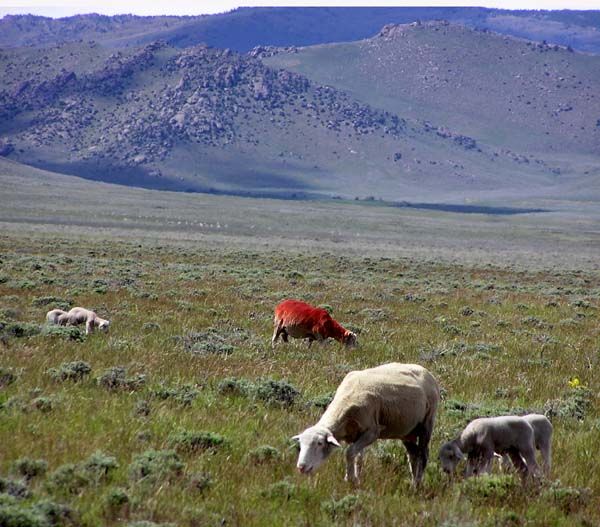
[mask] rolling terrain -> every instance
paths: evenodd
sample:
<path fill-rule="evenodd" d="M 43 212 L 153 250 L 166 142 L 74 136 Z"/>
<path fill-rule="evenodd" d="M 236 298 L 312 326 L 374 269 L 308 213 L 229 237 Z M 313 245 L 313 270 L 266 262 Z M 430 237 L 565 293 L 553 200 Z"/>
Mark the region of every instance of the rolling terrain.
<path fill-rule="evenodd" d="M 330 42 L 353 41 L 371 37 L 387 24 L 402 24 L 416 21 L 447 20 L 476 29 L 490 29 L 504 34 L 573 47 L 580 51 L 600 53 L 600 16 L 597 11 L 525 11 L 512 11 L 480 8 L 402 7 L 337 8 L 325 7 L 293 8 L 269 7 L 265 8 L 240 8 L 226 13 L 208 16 L 170 17 L 145 17 L 125 15 L 111 17 L 92 14 L 56 19 L 27 15 L 7 16 L 0 20 L 0 47 L 9 47 L 49 45 L 80 40 L 94 40 L 110 47 L 140 46 L 161 39 L 176 47 L 188 47 L 202 43 L 212 46 L 246 52 L 259 45 L 289 46 L 305 46 Z"/>
<path fill-rule="evenodd" d="M 541 153 L 550 159 L 570 155 L 590 155 L 590 166 L 596 165 L 600 142 L 600 57 L 570 52 L 567 48 L 507 37 L 495 33 L 475 31 L 464 26 L 440 22 L 429 23 L 385 26 L 377 36 L 358 42 L 329 44 L 280 53 L 265 59 L 267 64 L 296 71 L 315 81 L 341 89 L 375 106 L 413 118 L 417 117 L 441 124 L 489 144 L 524 152 Z"/>
<path fill-rule="evenodd" d="M 115 51 L 94 42 L 62 44 L 45 48 L 7 48 L 0 54 L 0 72 L 7 81 L 0 91 L 0 154 L 30 165 L 84 177 L 151 188 L 276 197 L 379 197 L 389 200 L 446 201 L 575 196 L 583 186 L 597 188 L 600 102 L 595 90 L 599 85 L 600 58 L 552 46 L 492 34 L 442 22 L 385 27 L 376 37 L 360 42 L 288 49 L 260 47 L 246 54 L 199 45 L 182 49 L 160 42 Z"/>

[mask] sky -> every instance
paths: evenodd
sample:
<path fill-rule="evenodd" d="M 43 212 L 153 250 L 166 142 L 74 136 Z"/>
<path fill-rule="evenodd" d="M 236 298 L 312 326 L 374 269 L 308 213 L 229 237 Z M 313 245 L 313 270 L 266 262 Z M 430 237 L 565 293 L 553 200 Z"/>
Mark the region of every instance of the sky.
<path fill-rule="evenodd" d="M 320 5 L 335 6 L 358 6 L 362 5 L 377 6 L 467 6 L 493 7 L 508 9 L 591 9 L 600 10 L 600 0 L 411 0 L 399 1 L 381 0 L 373 2 L 350 0 L 330 0 L 326 2 L 322 0 L 295 0 L 284 2 L 277 2 L 261 0 L 172 0 L 166 2 L 153 2 L 145 0 L 109 0 L 105 1 L 83 0 L 0 0 L 0 15 L 29 13 L 46 16 L 59 17 L 92 12 L 109 15 L 128 13 L 143 15 L 189 15 L 210 14 L 227 11 L 242 6 L 316 6 Z"/>

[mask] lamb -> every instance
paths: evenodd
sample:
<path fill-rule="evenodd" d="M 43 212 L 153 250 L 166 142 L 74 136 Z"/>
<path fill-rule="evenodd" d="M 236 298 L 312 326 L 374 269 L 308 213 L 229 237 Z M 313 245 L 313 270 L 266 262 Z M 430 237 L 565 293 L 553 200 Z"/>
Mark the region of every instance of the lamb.
<path fill-rule="evenodd" d="M 490 471 L 495 452 L 501 455 L 507 454 L 524 479 L 529 476 L 538 474 L 538 466 L 535 458 L 534 431 L 530 423 L 521 417 L 515 416 L 496 417 L 475 419 L 467 425 L 458 438 L 443 444 L 440 449 L 439 456 L 443 470 L 450 475 L 454 472 L 456 466 L 466 453 L 468 457 L 466 475 L 468 477 L 474 474 L 486 473 Z"/>
<path fill-rule="evenodd" d="M 69 312 L 59 316 L 57 321 L 61 325 L 69 325 L 76 326 L 85 323 L 86 327 L 86 335 L 92 333 L 96 327 L 100 328 L 102 330 L 107 331 L 111 321 L 98 317 L 95 312 L 81 307 L 74 307 Z"/>
<path fill-rule="evenodd" d="M 47 323 L 56 325 L 59 324 L 59 317 L 62 315 L 66 315 L 66 311 L 59 309 L 53 309 L 46 314 L 46 319 Z"/>
<path fill-rule="evenodd" d="M 362 462 L 362 450 L 379 439 L 401 439 L 407 450 L 413 485 L 419 487 L 428 459 L 428 447 L 440 398 L 438 382 L 429 371 L 419 365 L 396 363 L 391 363 L 372 368 L 348 373 L 338 387 L 333 400 L 317 423 L 292 439 L 299 441 L 300 449 L 297 466 L 301 474 L 312 474 L 344 440 L 349 446 L 346 451 L 346 480 L 358 486 Z"/>
<path fill-rule="evenodd" d="M 307 338 L 309 348 L 314 340 L 323 341 L 329 338 L 333 338 L 348 347 L 357 346 L 357 339 L 356 334 L 346 329 L 333 319 L 325 309 L 319 308 L 298 300 L 287 299 L 278 304 L 275 309 L 274 318 L 274 331 L 272 339 L 273 348 L 280 335 L 284 342 L 288 343 L 288 336 L 295 338 Z"/>
<path fill-rule="evenodd" d="M 540 451 L 542 458 L 542 468 L 543 472 L 546 476 L 550 476 L 551 466 L 551 447 L 553 428 L 549 420 L 543 414 L 528 414 L 520 417 L 525 420 L 532 426 L 534 433 L 534 445 L 536 449 Z M 505 469 L 511 466 L 509 455 L 504 454 L 502 457 L 502 465 Z"/>

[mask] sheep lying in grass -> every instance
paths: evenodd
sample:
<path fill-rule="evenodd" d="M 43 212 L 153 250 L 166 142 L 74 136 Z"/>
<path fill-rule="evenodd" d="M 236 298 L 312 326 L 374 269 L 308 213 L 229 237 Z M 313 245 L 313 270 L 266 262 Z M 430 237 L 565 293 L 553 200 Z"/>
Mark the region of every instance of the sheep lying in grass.
<path fill-rule="evenodd" d="M 521 417 L 515 416 L 496 417 L 475 419 L 467 425 L 458 438 L 441 445 L 439 455 L 443 470 L 449 474 L 453 473 L 456 466 L 466 453 L 468 457 L 466 473 L 467 478 L 474 474 L 486 473 L 490 471 L 495 452 L 501 455 L 508 455 L 523 478 L 538 474 L 538 467 L 535 457 L 534 431 L 530 423 Z"/>
<path fill-rule="evenodd" d="M 274 319 L 274 331 L 272 339 L 273 348 L 280 335 L 284 342 L 288 342 L 288 336 L 295 338 L 307 338 L 309 347 L 314 340 L 324 341 L 329 338 L 333 338 L 351 348 L 357 344 L 356 334 L 344 328 L 325 310 L 297 300 L 287 299 L 276 305 Z"/>
<path fill-rule="evenodd" d="M 525 420 L 532 426 L 534 433 L 534 445 L 536 449 L 540 451 L 542 458 L 542 468 L 545 475 L 549 477 L 551 469 L 551 448 L 553 429 L 552 425 L 548 419 L 543 414 L 528 414 L 521 417 Z M 502 465 L 504 469 L 511 467 L 510 457 L 506 454 L 500 456 L 502 459 Z"/>
<path fill-rule="evenodd" d="M 85 323 L 86 327 L 86 334 L 92 333 L 96 327 L 102 330 L 107 331 L 111 322 L 101 318 L 93 311 L 80 307 L 74 307 L 69 312 L 59 316 L 58 321 L 59 325 L 67 325 L 76 326 Z"/>
<path fill-rule="evenodd" d="M 438 383 L 431 373 L 419 365 L 391 363 L 368 369 L 350 372 L 342 381 L 336 392 L 333 400 L 319 421 L 294 438 L 301 444 L 297 467 L 302 474 L 310 474 L 316 470 L 343 440 L 350 445 L 346 451 L 346 480 L 358 485 L 361 466 L 363 449 L 379 439 L 401 439 L 407 451 L 414 485 L 419 486 L 428 460 L 428 449 L 440 396 Z"/>
<path fill-rule="evenodd" d="M 61 315 L 66 315 L 66 311 L 59 309 L 53 309 L 46 314 L 46 319 L 47 323 L 56 325 L 59 324 L 59 319 Z"/>

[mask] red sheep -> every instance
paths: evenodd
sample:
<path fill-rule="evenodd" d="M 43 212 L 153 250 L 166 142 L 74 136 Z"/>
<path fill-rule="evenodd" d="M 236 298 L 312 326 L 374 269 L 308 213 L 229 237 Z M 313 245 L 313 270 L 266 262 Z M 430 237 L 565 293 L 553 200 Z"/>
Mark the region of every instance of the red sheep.
<path fill-rule="evenodd" d="M 274 331 L 272 339 L 273 348 L 280 334 L 284 342 L 288 342 L 288 336 L 295 338 L 307 338 L 309 347 L 314 340 L 324 341 L 328 338 L 333 338 L 348 347 L 354 347 L 357 343 L 356 334 L 346 329 L 333 319 L 325 309 L 319 308 L 298 300 L 287 299 L 276 306 L 274 317 Z"/>

